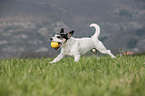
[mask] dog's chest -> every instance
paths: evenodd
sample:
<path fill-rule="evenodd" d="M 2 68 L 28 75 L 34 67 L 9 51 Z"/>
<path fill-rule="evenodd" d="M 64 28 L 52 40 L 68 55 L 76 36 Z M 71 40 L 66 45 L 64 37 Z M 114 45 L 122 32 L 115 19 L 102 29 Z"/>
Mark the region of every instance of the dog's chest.
<path fill-rule="evenodd" d="M 65 54 L 67 55 L 71 55 L 71 56 L 75 54 L 76 52 L 76 48 L 74 47 L 77 47 L 76 42 L 69 41 L 65 44 L 64 44 L 61 51 Z"/>

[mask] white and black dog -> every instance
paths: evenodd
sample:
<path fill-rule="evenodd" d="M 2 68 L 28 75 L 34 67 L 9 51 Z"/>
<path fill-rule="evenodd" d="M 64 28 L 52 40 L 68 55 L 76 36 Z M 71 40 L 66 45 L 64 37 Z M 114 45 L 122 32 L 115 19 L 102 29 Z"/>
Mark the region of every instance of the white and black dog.
<path fill-rule="evenodd" d="M 111 51 L 106 49 L 102 42 L 98 40 L 98 37 L 100 33 L 100 27 L 96 24 L 94 23 L 90 25 L 90 27 L 94 27 L 96 30 L 95 34 L 90 38 L 84 37 L 86 38 L 76 38 L 72 37 L 72 36 L 74 32 L 75 31 L 73 31 L 66 33 L 65 34 L 63 27 L 60 32 L 60 33 L 57 34 L 49 40 L 54 41 L 59 43 L 59 44 L 58 48 L 54 48 L 57 50 L 59 50 L 61 47 L 61 51 L 59 55 L 51 62 L 49 63 L 54 63 L 59 61 L 60 60 L 66 55 L 74 56 L 75 62 L 79 61 L 81 55 L 82 55 L 95 48 L 96 49 L 100 51 L 101 53 L 110 55 L 112 59 L 113 58 L 117 58 L 111 53 Z"/>

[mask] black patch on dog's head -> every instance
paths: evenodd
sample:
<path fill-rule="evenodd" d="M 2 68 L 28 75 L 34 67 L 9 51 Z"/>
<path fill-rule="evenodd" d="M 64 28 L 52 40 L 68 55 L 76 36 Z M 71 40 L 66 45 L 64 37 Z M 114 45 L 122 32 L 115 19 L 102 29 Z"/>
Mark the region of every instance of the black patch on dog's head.
<path fill-rule="evenodd" d="M 68 32 L 69 33 L 64 33 L 64 29 L 62 28 L 59 34 L 61 36 L 58 38 L 62 38 L 66 39 L 66 41 L 73 35 L 74 31 Z"/>

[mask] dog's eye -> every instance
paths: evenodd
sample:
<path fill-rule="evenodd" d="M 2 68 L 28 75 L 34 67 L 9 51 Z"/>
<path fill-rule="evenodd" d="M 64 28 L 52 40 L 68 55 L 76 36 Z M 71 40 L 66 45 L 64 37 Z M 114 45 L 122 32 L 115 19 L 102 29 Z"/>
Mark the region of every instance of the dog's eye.
<path fill-rule="evenodd" d="M 57 36 L 57 38 L 61 38 L 61 36 Z"/>

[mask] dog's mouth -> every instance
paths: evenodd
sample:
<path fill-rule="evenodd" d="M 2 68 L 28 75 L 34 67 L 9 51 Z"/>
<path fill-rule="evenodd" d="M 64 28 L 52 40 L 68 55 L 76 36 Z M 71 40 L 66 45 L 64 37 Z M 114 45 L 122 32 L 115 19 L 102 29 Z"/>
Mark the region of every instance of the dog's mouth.
<path fill-rule="evenodd" d="M 55 50 L 59 50 L 61 48 L 62 44 L 61 42 L 58 42 L 59 44 L 57 48 L 55 48 Z"/>

